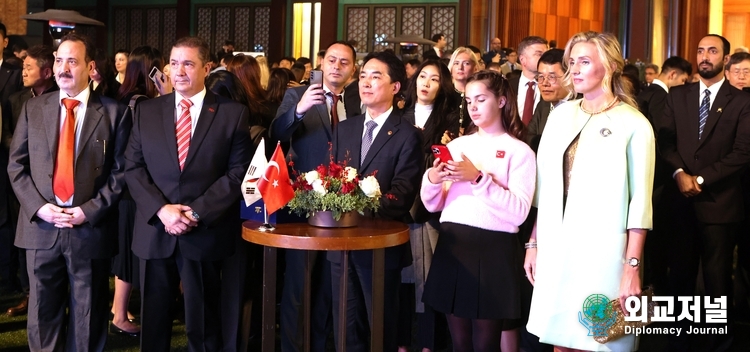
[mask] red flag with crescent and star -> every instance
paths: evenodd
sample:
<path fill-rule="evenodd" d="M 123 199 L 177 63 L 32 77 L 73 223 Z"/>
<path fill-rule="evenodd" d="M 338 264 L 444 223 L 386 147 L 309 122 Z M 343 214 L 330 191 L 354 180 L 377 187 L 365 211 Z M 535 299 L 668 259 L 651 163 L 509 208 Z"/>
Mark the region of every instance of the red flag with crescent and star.
<path fill-rule="evenodd" d="M 282 150 L 279 143 L 276 148 L 271 159 L 268 162 L 264 175 L 257 183 L 257 187 L 265 204 L 267 213 L 270 215 L 283 207 L 294 198 L 294 191 L 292 187 Z"/>

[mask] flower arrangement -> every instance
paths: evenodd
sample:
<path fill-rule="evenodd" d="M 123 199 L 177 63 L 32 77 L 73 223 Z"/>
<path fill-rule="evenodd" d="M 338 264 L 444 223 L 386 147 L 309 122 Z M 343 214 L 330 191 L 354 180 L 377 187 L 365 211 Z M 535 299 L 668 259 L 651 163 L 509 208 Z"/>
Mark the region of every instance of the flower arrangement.
<path fill-rule="evenodd" d="M 380 204 L 381 191 L 377 179 L 372 175 L 362 178 L 355 168 L 347 166 L 345 162 L 337 163 L 331 161 L 328 166 L 320 165 L 314 170 L 297 175 L 293 185 L 295 196 L 286 206 L 299 215 L 305 215 L 309 217 L 314 213 L 320 211 L 329 211 L 337 222 L 345 212 L 355 211 L 362 215 L 366 209 L 377 211 Z"/>

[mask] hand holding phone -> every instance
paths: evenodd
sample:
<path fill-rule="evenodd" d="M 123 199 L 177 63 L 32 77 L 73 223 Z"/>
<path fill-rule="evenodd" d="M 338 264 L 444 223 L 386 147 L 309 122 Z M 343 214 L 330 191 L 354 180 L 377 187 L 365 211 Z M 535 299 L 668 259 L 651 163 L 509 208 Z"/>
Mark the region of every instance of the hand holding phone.
<path fill-rule="evenodd" d="M 435 158 L 440 160 L 440 162 L 445 163 L 446 163 L 453 160 L 452 156 L 446 145 L 439 145 L 435 144 L 437 145 L 432 145 L 431 149 Z"/>
<path fill-rule="evenodd" d="M 320 70 L 311 70 L 310 72 L 309 81 L 311 85 L 314 84 L 323 84 L 323 72 Z"/>

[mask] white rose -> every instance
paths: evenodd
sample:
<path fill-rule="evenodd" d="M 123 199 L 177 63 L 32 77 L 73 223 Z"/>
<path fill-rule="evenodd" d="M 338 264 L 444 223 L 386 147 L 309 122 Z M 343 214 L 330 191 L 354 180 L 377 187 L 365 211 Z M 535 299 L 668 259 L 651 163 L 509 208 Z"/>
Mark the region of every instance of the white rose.
<path fill-rule="evenodd" d="M 347 166 L 344 170 L 345 175 L 346 179 L 347 182 L 351 182 L 357 175 L 357 171 L 355 168 L 349 167 Z"/>
<path fill-rule="evenodd" d="M 319 179 L 315 179 L 311 184 L 313 188 L 313 190 L 321 195 L 323 195 L 327 194 L 327 190 L 323 183 L 323 181 Z"/>
<path fill-rule="evenodd" d="M 319 180 L 320 179 L 319 175 L 317 171 L 313 170 L 304 174 L 305 180 L 306 180 L 308 184 L 312 185 L 315 180 Z"/>
<path fill-rule="evenodd" d="M 359 181 L 359 185 L 362 190 L 366 196 L 371 197 L 377 197 L 381 196 L 381 193 L 378 181 L 374 176 L 369 176 Z"/>

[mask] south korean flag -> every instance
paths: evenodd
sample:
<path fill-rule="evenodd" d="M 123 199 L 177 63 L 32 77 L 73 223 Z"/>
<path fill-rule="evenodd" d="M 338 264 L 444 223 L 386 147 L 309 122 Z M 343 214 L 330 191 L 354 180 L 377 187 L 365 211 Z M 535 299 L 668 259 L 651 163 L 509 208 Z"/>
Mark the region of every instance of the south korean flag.
<path fill-rule="evenodd" d="M 242 192 L 246 207 L 248 207 L 262 198 L 257 189 L 257 182 L 264 174 L 268 162 L 265 156 L 265 143 L 262 138 L 252 159 L 241 186 Z"/>

